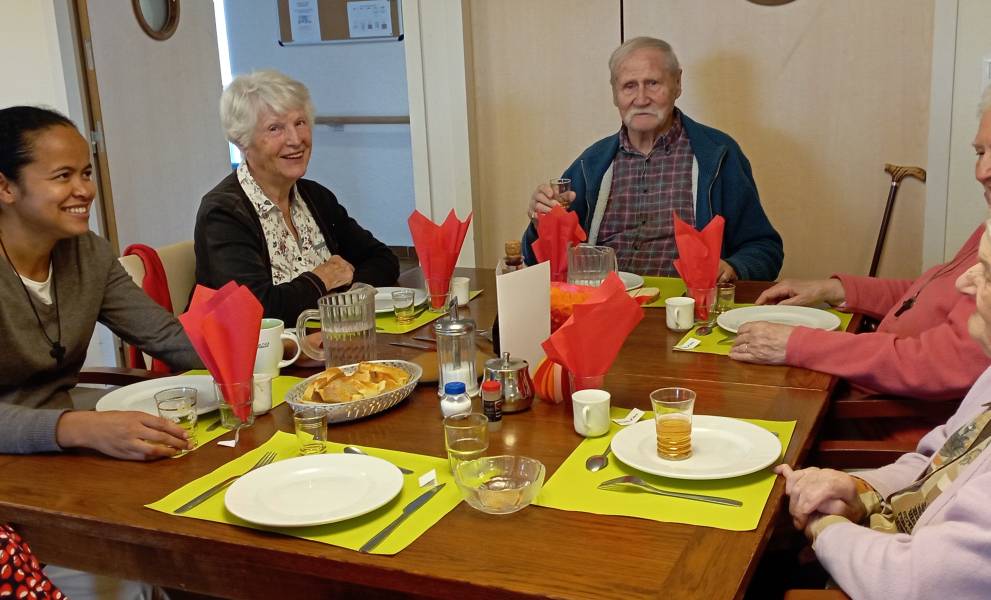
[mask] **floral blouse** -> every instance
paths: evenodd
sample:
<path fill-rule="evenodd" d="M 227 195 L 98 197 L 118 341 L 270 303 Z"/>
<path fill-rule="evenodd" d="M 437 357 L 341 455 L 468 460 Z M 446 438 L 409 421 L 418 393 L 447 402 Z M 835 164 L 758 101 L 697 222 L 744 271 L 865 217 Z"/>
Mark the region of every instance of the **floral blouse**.
<path fill-rule="evenodd" d="M 285 283 L 322 264 L 332 256 L 321 231 L 307 205 L 300 198 L 295 185 L 291 191 L 290 200 L 290 216 L 299 236 L 298 242 L 288 227 L 278 206 L 269 199 L 250 173 L 246 162 L 242 162 L 237 171 L 239 183 L 257 212 L 265 238 L 270 258 L 273 284 Z"/>

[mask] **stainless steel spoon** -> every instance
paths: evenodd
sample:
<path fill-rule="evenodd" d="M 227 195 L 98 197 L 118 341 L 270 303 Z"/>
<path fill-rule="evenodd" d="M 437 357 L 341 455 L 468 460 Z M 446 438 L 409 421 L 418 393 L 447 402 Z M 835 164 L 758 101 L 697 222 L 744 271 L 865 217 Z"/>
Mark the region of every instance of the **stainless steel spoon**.
<path fill-rule="evenodd" d="M 363 455 L 368 456 L 368 454 L 359 448 L 354 446 L 346 446 L 343 450 L 344 453 L 350 454 Z M 404 474 L 413 474 L 415 471 L 396 465 L 399 470 Z"/>
<path fill-rule="evenodd" d="M 611 445 L 609 445 L 603 453 L 598 455 L 592 455 L 586 459 L 585 466 L 588 471 L 594 472 L 598 471 L 607 466 L 608 462 L 608 458 L 607 456 L 611 450 Z"/>

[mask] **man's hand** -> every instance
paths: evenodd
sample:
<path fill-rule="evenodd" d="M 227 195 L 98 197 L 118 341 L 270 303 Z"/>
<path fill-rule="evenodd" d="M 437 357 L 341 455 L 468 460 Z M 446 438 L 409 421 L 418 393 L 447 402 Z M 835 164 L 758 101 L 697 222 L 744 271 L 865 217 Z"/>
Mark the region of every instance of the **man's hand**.
<path fill-rule="evenodd" d="M 787 344 L 794 327 L 775 323 L 755 321 L 743 324 L 740 328 L 729 355 L 731 359 L 760 364 L 780 365 L 785 363 Z"/>
<path fill-rule="evenodd" d="M 773 304 L 811 306 L 825 302 L 831 305 L 839 305 L 845 301 L 845 291 L 840 280 L 832 278 L 821 280 L 796 280 L 786 279 L 765 290 L 756 300 L 756 305 Z"/>
<path fill-rule="evenodd" d="M 107 412 L 71 411 L 63 414 L 56 425 L 56 440 L 61 448 L 81 447 L 93 449 L 112 457 L 133 460 L 147 460 L 172 456 L 181 450 L 191 449 L 186 431 L 164 418 L 134 411 L 111 411 Z"/>
<path fill-rule="evenodd" d="M 729 263 L 724 260 L 720 260 L 717 281 L 719 283 L 732 282 L 738 279 L 738 276 L 734 268 Z"/>
<path fill-rule="evenodd" d="M 348 285 L 353 281 L 354 267 L 348 262 L 338 255 L 335 255 L 320 265 L 313 269 L 313 273 L 317 275 L 323 282 L 327 290 L 332 290 L 342 286 Z"/>
<path fill-rule="evenodd" d="M 545 214 L 551 211 L 554 206 L 559 206 L 559 202 L 554 198 L 555 194 L 549 184 L 541 184 L 536 189 L 531 197 L 529 204 L 528 215 L 531 219 L 535 218 L 538 214 Z M 567 199 L 569 203 L 574 201 L 576 195 L 574 191 L 567 191 L 562 196 Z"/>
<path fill-rule="evenodd" d="M 796 471 L 786 464 L 782 464 L 774 468 L 775 473 L 784 476 L 786 483 L 785 491 L 789 496 L 789 511 L 796 529 L 804 530 L 818 515 L 840 515 L 855 523 L 861 521 L 865 515 L 865 510 L 859 498 L 855 478 L 845 473 L 831 469 L 820 469 L 813 467 Z"/>

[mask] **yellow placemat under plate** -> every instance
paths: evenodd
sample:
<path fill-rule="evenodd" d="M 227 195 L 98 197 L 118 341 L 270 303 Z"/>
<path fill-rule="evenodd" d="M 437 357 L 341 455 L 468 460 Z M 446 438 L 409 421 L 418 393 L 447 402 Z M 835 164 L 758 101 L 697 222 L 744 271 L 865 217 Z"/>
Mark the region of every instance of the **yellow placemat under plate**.
<path fill-rule="evenodd" d="M 727 479 L 699 481 L 660 477 L 638 471 L 624 464 L 610 453 L 608 466 L 597 472 L 590 472 L 584 467 L 588 456 L 602 453 L 621 427 L 612 422 L 609 434 L 596 438 L 585 439 L 564 462 L 545 485 L 535 504 L 549 508 L 598 514 L 634 517 L 658 521 L 689 524 L 738 531 L 748 531 L 756 528 L 776 477 L 770 467 L 749 475 Z M 730 498 L 744 502 L 742 507 L 723 506 L 706 502 L 665 497 L 634 490 L 599 490 L 597 484 L 624 475 L 635 475 L 662 489 Z M 794 430 L 795 422 L 740 419 L 767 429 L 779 437 L 784 452 L 787 448 Z M 628 410 L 612 408 L 612 418 L 624 417 Z M 642 419 L 654 418 L 649 411 Z"/>
<path fill-rule="evenodd" d="M 219 426 L 214 427 L 220 420 L 220 410 L 198 416 L 195 432 L 197 443 L 195 450 L 216 439 L 232 431 Z M 272 394 L 273 408 L 283 403 L 286 395 L 291 388 L 303 379 L 289 376 L 278 376 L 272 380 Z M 183 374 L 187 375 L 210 375 L 207 370 L 192 370 Z M 180 458 L 184 455 L 173 458 Z"/>
<path fill-rule="evenodd" d="M 686 291 L 686 287 L 682 279 L 675 277 L 643 276 L 644 282 L 644 287 L 651 287 L 658 288 L 660 292 L 659 298 L 653 302 L 643 305 L 644 307 L 653 308 L 664 308 L 666 299 L 682 295 Z"/>
<path fill-rule="evenodd" d="M 364 448 L 368 453 L 414 471 L 413 475 L 404 475 L 404 488 L 397 497 L 384 506 L 365 515 L 340 522 L 317 526 L 294 528 L 267 527 L 246 522 L 229 513 L 224 506 L 224 492 L 219 493 L 180 516 L 194 518 L 272 532 L 356 550 L 402 513 L 403 507 L 428 489 L 419 487 L 418 477 L 432 469 L 436 471 L 438 483 L 447 483 L 445 487 L 400 525 L 374 549 L 371 553 L 390 555 L 398 553 L 414 541 L 457 505 L 462 498 L 450 472 L 448 459 L 382 449 Z M 276 452 L 278 461 L 298 456 L 298 443 L 294 435 L 279 430 L 263 445 L 176 490 L 164 498 L 146 506 L 152 509 L 169 514 L 207 489 L 229 477 L 243 473 L 249 469 L 268 451 Z M 327 441 L 327 453 L 342 452 L 344 445 Z"/>
<path fill-rule="evenodd" d="M 736 336 L 735 334 L 715 325 L 709 335 L 701 336 L 697 335 L 698 325 L 687 333 L 673 348 L 674 350 L 690 352 L 724 355 L 729 355 Z M 832 309 L 827 310 L 841 319 L 838 331 L 845 331 L 853 317 L 853 313 L 847 313 Z M 753 306 L 752 304 L 735 304 L 734 308 Z M 697 345 L 690 340 L 698 340 Z"/>
<path fill-rule="evenodd" d="M 392 334 L 402 334 L 410 332 L 447 314 L 446 312 L 435 312 L 425 309 L 411 322 L 407 324 L 398 324 L 393 313 L 384 313 L 376 315 L 376 331 L 381 333 Z M 470 291 L 470 299 L 477 297 L 483 290 Z"/>

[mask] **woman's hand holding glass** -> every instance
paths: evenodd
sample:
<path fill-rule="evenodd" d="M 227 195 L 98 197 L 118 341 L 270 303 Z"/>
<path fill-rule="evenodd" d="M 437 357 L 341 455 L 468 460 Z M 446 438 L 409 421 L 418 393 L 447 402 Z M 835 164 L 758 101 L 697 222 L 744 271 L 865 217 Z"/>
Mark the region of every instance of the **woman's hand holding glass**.
<path fill-rule="evenodd" d="M 786 279 L 765 290 L 756 300 L 756 305 L 773 304 L 811 306 L 817 305 L 824 302 L 834 306 L 841 304 L 845 301 L 845 291 L 840 280 L 831 278 L 822 280 L 796 280 Z"/>
<path fill-rule="evenodd" d="M 61 415 L 56 428 L 56 441 L 61 448 L 83 447 L 92 449 L 116 458 L 134 460 L 146 460 L 173 456 L 180 451 L 192 449 L 187 432 L 177 425 L 161 417 L 134 411 L 112 411 L 106 412 L 70 411 Z"/>
<path fill-rule="evenodd" d="M 353 283 L 354 267 L 339 255 L 335 255 L 320 265 L 316 267 L 313 271 L 323 282 L 327 290 L 332 290 Z"/>

